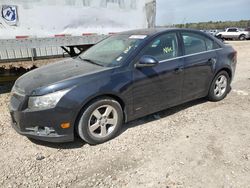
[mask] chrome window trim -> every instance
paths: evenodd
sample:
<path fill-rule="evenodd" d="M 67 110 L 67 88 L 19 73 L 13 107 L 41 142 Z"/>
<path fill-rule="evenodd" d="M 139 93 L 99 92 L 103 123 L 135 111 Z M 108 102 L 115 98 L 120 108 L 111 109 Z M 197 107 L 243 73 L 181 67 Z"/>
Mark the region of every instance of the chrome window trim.
<path fill-rule="evenodd" d="M 223 49 L 224 48 L 220 48 L 216 49 L 205 51 L 192 54 L 185 55 L 177 57 L 164 60 L 159 61 L 159 63 L 163 63 L 174 60 L 183 58 L 197 55 L 202 54 L 209 52 L 218 51 Z"/>

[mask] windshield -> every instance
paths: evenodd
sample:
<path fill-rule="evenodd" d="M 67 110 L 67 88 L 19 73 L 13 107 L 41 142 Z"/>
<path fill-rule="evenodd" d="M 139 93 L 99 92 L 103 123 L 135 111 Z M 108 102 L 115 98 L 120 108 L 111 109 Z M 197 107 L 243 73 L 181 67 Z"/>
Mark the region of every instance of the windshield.
<path fill-rule="evenodd" d="M 142 36 L 138 36 L 119 35 L 115 36 L 112 36 L 98 43 L 80 55 L 79 57 L 84 60 L 90 62 L 101 65 L 106 67 L 109 66 L 116 66 L 122 64 L 122 63 L 129 55 L 141 42 L 143 38 Z M 146 37 L 145 35 L 144 38 Z"/>

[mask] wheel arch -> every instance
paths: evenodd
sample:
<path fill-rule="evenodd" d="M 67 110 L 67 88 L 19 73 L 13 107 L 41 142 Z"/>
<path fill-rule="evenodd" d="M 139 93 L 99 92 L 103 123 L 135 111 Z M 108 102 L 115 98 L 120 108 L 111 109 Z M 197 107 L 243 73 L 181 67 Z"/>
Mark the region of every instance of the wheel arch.
<path fill-rule="evenodd" d="M 230 79 L 230 83 L 232 80 L 232 70 L 231 69 L 227 67 L 222 67 L 224 68 L 219 69 L 214 76 L 215 79 L 216 75 L 222 71 L 226 71 L 228 74 Z"/>
<path fill-rule="evenodd" d="M 122 121 L 126 122 L 127 120 L 127 116 L 126 107 L 125 103 L 123 99 L 117 95 L 113 94 L 100 94 L 102 95 L 98 95 L 91 98 L 86 101 L 82 106 L 78 112 L 75 119 L 74 126 L 75 134 L 77 134 L 76 130 L 77 126 L 77 124 L 79 121 L 81 117 L 81 115 L 86 108 L 93 102 L 96 100 L 103 98 L 110 98 L 116 100 L 121 106 L 123 112 L 124 118 L 124 120 Z"/>
<path fill-rule="evenodd" d="M 218 69 L 218 72 L 217 70 L 210 81 L 209 86 L 207 92 L 209 92 L 209 90 L 213 81 L 218 74 L 223 71 L 226 71 L 228 73 L 230 80 L 231 83 L 232 79 L 232 70 L 230 68 L 226 67 L 221 67 L 223 68 Z"/>

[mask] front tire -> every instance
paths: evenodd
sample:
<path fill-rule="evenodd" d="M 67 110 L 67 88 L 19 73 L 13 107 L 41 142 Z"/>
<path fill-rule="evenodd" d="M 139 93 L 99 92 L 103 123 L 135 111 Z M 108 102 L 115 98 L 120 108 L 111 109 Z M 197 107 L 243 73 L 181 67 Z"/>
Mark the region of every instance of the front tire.
<path fill-rule="evenodd" d="M 122 125 L 123 121 L 123 112 L 121 106 L 118 102 L 111 98 L 101 98 L 94 101 L 82 112 L 77 128 L 78 135 L 79 135 L 81 139 L 92 145 L 100 144 L 105 142 L 115 137 L 118 133 Z"/>
<path fill-rule="evenodd" d="M 215 36 L 218 37 L 216 38 L 222 41 L 226 40 L 222 37 L 221 33 L 220 35 Z"/>
<path fill-rule="evenodd" d="M 230 78 L 227 72 L 225 71 L 220 71 L 215 77 L 211 85 L 209 90 L 208 99 L 211 101 L 219 101 L 224 99 L 227 95 L 230 89 Z"/>

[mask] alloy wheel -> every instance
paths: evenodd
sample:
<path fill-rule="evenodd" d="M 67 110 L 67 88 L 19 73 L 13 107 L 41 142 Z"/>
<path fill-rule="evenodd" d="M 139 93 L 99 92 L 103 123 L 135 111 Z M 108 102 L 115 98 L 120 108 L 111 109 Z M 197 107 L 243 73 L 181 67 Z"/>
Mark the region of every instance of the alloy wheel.
<path fill-rule="evenodd" d="M 102 138 L 106 137 L 112 133 L 116 127 L 118 123 L 118 114 L 116 110 L 116 109 L 109 105 L 104 105 L 95 109 L 90 116 L 88 123 L 88 128 L 91 135 L 98 138 Z"/>
<path fill-rule="evenodd" d="M 228 80 L 227 79 L 225 75 L 220 75 L 222 76 L 219 76 L 215 83 L 214 92 L 214 93 L 216 97 L 220 97 L 224 95 L 227 89 Z"/>

